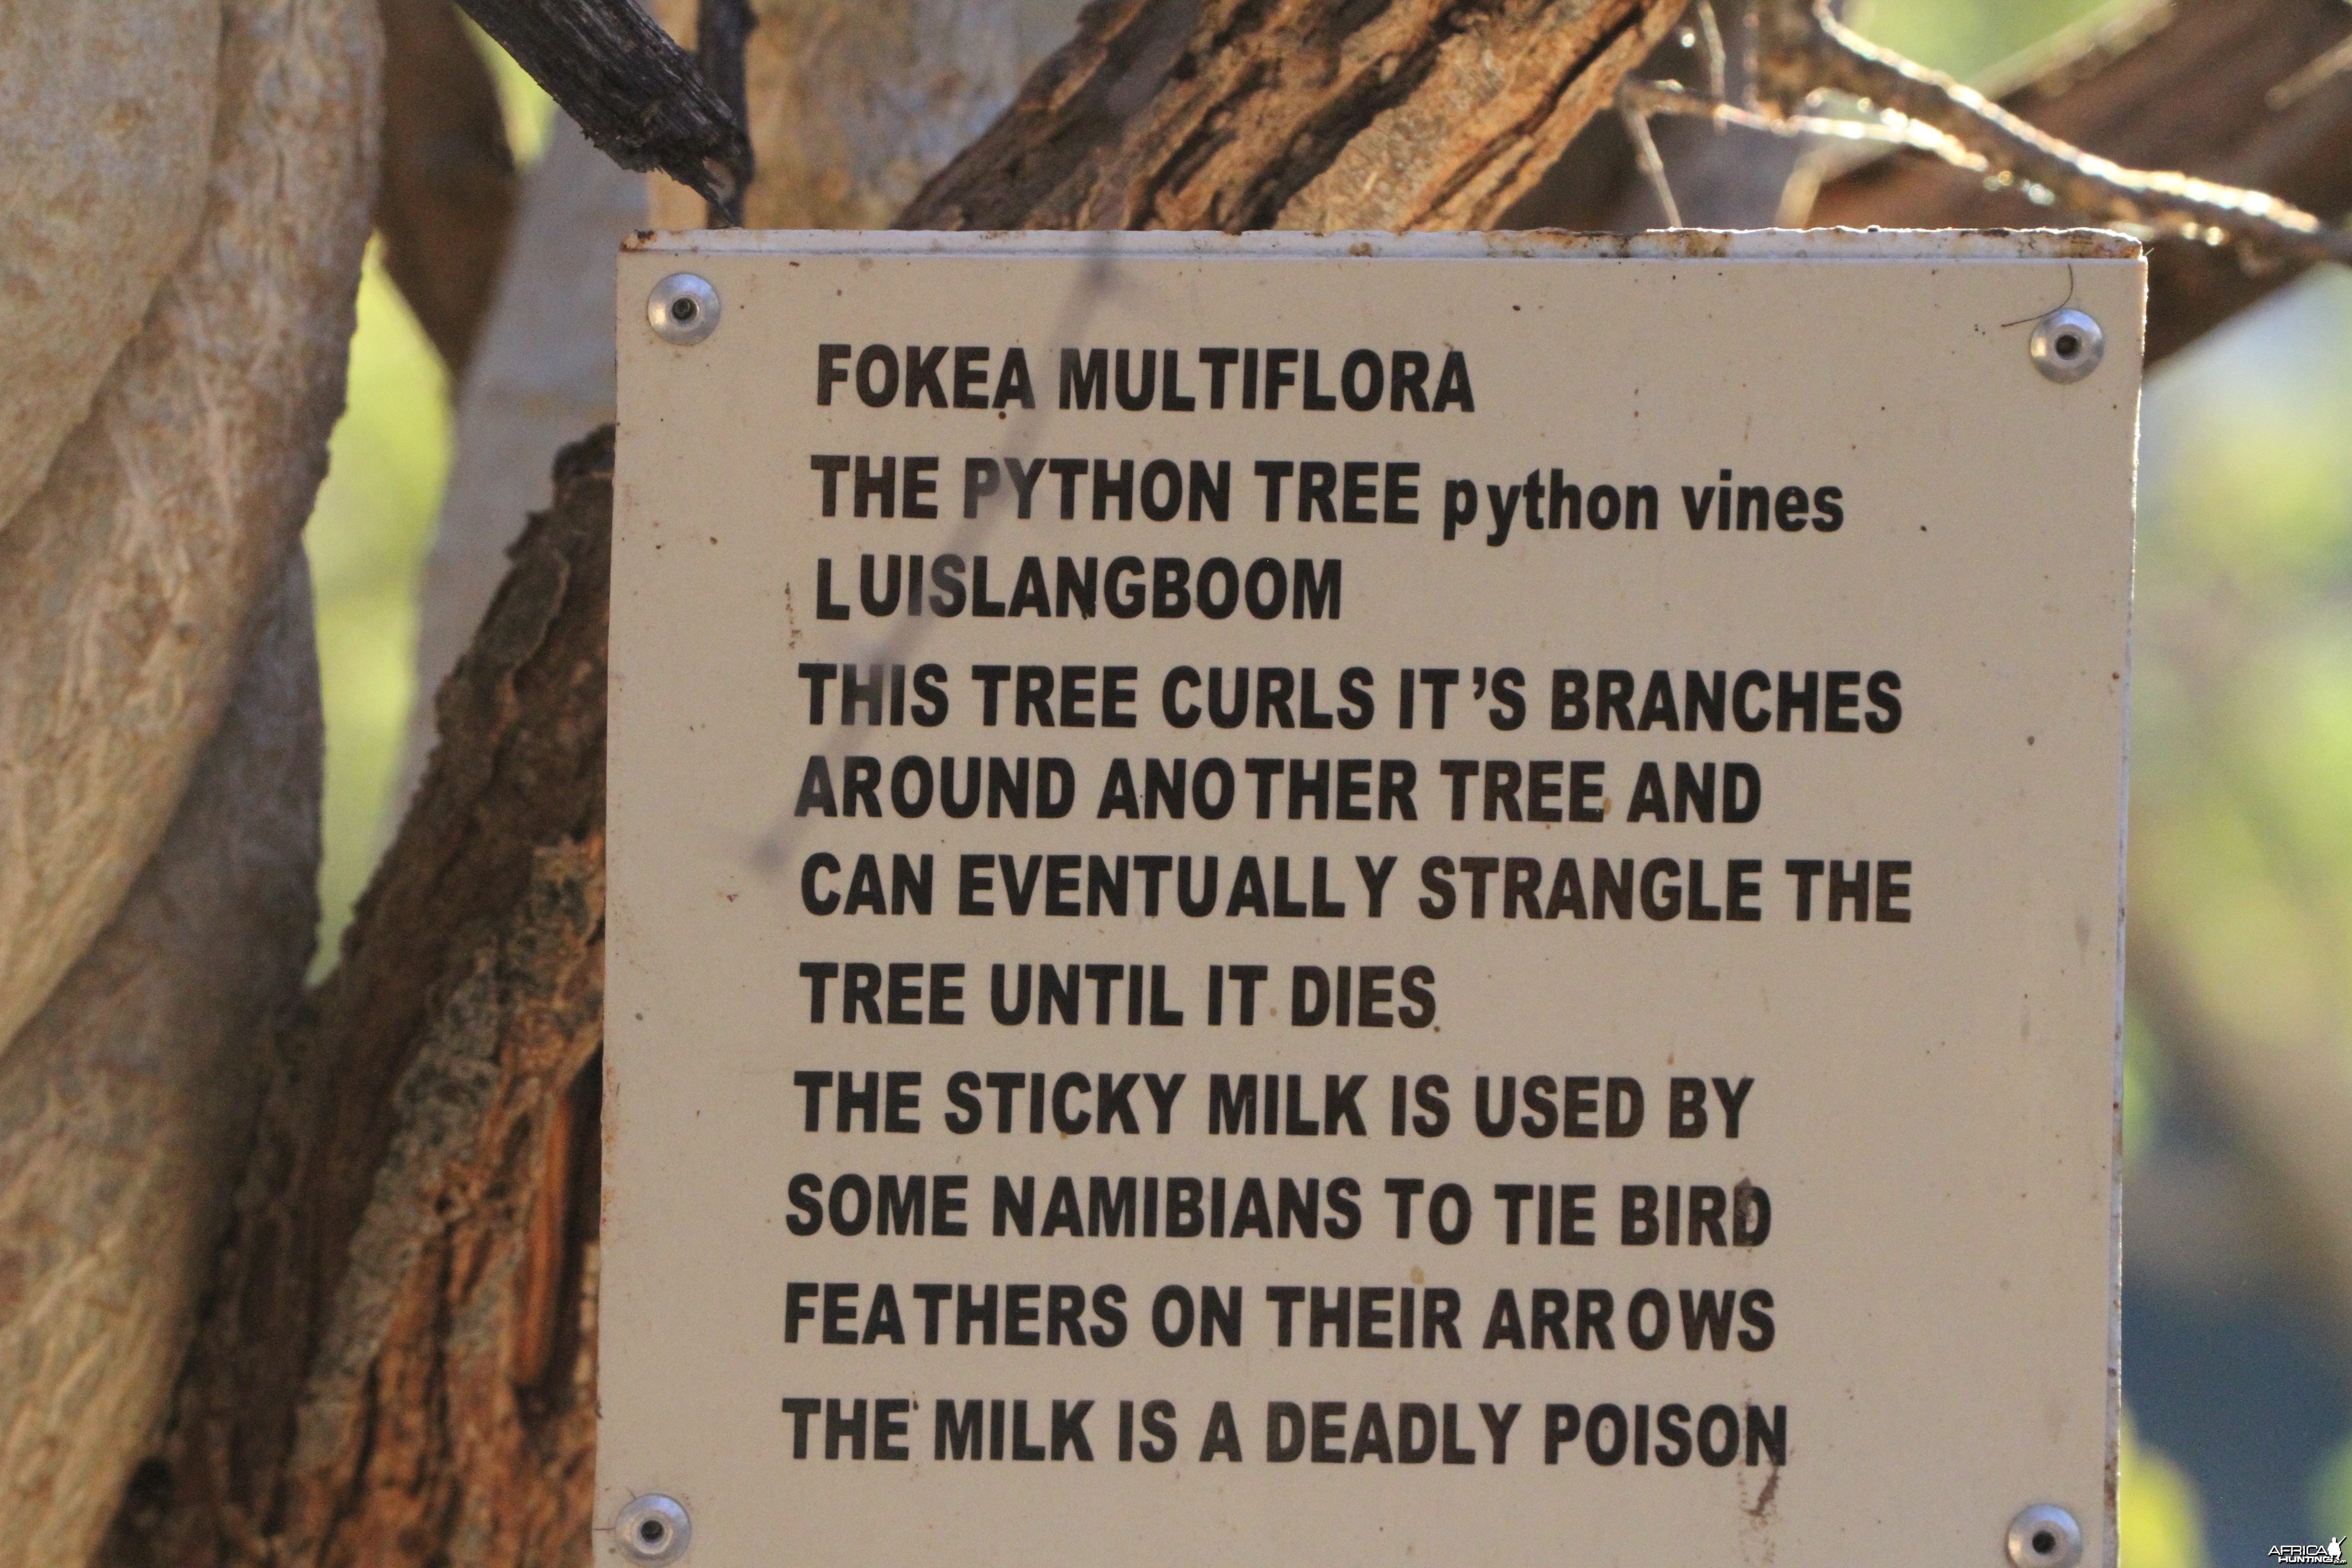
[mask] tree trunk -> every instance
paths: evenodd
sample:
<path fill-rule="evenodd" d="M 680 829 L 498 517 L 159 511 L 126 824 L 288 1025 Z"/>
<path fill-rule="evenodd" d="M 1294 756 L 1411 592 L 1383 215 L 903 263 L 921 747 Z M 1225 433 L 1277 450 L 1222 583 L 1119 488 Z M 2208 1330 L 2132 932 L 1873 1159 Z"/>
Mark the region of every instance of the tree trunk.
<path fill-rule="evenodd" d="M 1010 0 L 750 0 L 756 24 L 744 48 L 756 172 L 744 205 L 743 223 L 760 228 L 884 228 L 928 178 L 986 129 L 1018 89 L 1018 31 Z M 654 182 L 655 227 L 701 227 L 700 204 L 681 187 L 657 177 Z M 656 14 L 680 39 L 693 40 L 698 0 L 660 0 Z"/>
<path fill-rule="evenodd" d="M 259 1139 L 210 1310 L 184 1377 L 168 1447 L 119 1519 L 107 1561 L 157 1565 L 577 1562 L 584 1547 L 593 1436 L 593 1194 L 582 1101 L 568 1093 L 598 1037 L 605 565 L 610 514 L 609 437 L 572 452 L 559 473 L 556 507 L 534 523 L 480 634 L 440 697 L 441 742 L 404 826 L 346 935 L 342 965 L 315 996 L 312 1016 L 280 1043 Z M 1401 140 L 1382 142 L 1395 209 L 1359 205 L 1360 221 L 1407 222 L 1440 190 L 1490 203 L 1517 188 L 1503 174 L 1608 97 L 1605 60 L 1639 58 L 1666 10 L 1665 6 L 1586 7 L 1570 40 L 1541 33 L 1558 78 L 1547 94 L 1522 59 L 1511 82 L 1527 132 L 1507 156 L 1451 138 L 1410 159 Z M 1485 35 L 1476 49 L 1429 26 L 1392 38 L 1405 90 L 1296 103 L 1283 81 L 1226 84 L 1224 108 L 1255 123 L 1316 121 L 1338 152 L 1353 130 L 1447 102 L 1516 36 Z M 1227 43 L 1270 58 L 1296 41 L 1297 8 Z M 1137 117 L 1167 121 L 1163 95 L 1198 105 L 1190 82 L 1145 80 Z M 1312 184 L 1313 170 L 1286 155 L 1268 179 Z"/>
<path fill-rule="evenodd" d="M 474 645 L 438 696 L 442 741 L 401 831 L 358 909 L 339 965 L 277 1048 L 257 1142 L 208 1314 L 183 1379 L 164 1460 L 122 1518 L 107 1561 L 169 1567 L 460 1562 L 520 1565 L 582 1561 L 592 1473 L 593 1139 L 565 1097 L 600 1039 L 604 682 L 612 444 L 609 430 L 559 462 L 555 506 L 533 521 Z"/>
<path fill-rule="evenodd" d="M 321 739 L 308 573 L 299 555 L 222 727 L 206 750 L 164 842 L 119 912 L 0 1060 L 0 1509 L 47 1562 L 79 1563 L 97 1542 L 137 1461 L 162 1421 L 228 1219 L 236 1177 L 250 1142 L 267 1046 L 294 1005 L 315 936 Z"/>
<path fill-rule="evenodd" d="M 0 80 L 0 243 L 11 277 L 0 305 L 8 374 L 0 383 L 0 1484 L 15 1538 L 50 1561 L 80 1562 L 162 1419 L 214 1260 L 253 1124 L 264 1042 L 296 995 L 315 931 L 319 740 L 308 587 L 298 543 L 338 408 L 373 177 L 376 26 L 362 0 L 162 0 L 145 7 L 58 5 L 8 29 L 11 68 Z"/>
<path fill-rule="evenodd" d="M 170 1439 L 120 1516 L 103 1560 L 118 1568 L 580 1563 L 588 1550 L 593 1430 L 596 1092 L 582 1071 L 600 1038 L 605 638 L 612 451 L 609 431 L 564 455 L 551 510 L 532 521 L 495 602 L 437 702 L 440 744 L 346 940 L 341 965 L 274 1049 L 260 1131 L 212 1301 L 182 1380 Z M 1325 0 L 1102 0 L 1000 121 L 920 190 L 898 221 L 908 226 L 1437 226 L 1491 222 L 1518 203 L 1677 18 L 1680 0 L 1504 0 L 1475 8 L 1422 0 L 1364 11 Z M 753 70 L 753 120 L 794 91 Z M 821 179 L 782 172 L 772 192 L 810 191 L 831 201 Z"/>
<path fill-rule="evenodd" d="M 337 412 L 373 177 L 374 17 L 358 0 L 230 0 L 217 20 L 218 76 L 203 217 L 191 246 L 146 306 L 142 325 L 104 372 L 88 416 L 58 447 L 43 480 L 0 532 L 0 1039 L 13 1038 L 114 913 L 162 840 L 204 748 L 217 727 L 325 468 L 325 438 Z M 72 292 L 48 308 L 68 315 Z"/>

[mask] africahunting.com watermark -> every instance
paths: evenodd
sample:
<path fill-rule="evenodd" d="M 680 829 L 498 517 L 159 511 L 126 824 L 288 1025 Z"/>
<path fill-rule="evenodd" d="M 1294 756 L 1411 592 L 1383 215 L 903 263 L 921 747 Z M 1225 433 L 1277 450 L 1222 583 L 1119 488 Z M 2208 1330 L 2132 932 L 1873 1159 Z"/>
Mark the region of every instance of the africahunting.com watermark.
<path fill-rule="evenodd" d="M 2270 1556 L 2280 1563 L 2345 1563 L 2344 1539 L 2337 1535 L 2323 1545 L 2313 1543 L 2291 1543 L 2273 1545 L 2270 1550 Z"/>

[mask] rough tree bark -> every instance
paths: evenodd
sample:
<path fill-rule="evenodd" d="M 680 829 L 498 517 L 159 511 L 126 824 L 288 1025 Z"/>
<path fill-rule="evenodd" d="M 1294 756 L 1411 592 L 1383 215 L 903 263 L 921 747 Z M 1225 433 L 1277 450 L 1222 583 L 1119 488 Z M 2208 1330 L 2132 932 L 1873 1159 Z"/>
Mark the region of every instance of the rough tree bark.
<path fill-rule="evenodd" d="M 1650 52 L 1684 9 L 1680 0 L 1516 0 L 1467 11 L 1438 0 L 1408 0 L 1369 15 L 1322 1 L 1104 0 L 1081 16 L 1079 37 L 1040 68 L 1004 117 L 929 184 L 898 221 L 903 228 L 1383 228 L 1483 226 L 1535 185 L 1589 119 L 1610 104 L 1618 79 Z"/>
<path fill-rule="evenodd" d="M 609 431 L 558 465 L 556 504 L 528 531 L 473 647 L 438 695 L 443 744 L 344 941 L 341 963 L 276 1049 L 258 1139 L 210 1309 L 181 1384 L 174 1432 L 120 1522 L 106 1561 L 166 1568 L 460 1562 L 515 1565 L 581 1562 L 585 1552 L 593 1433 L 593 1147 L 574 1143 L 566 1093 L 601 1037 L 603 748 L 611 445 Z"/>
<path fill-rule="evenodd" d="M 594 1293 L 593 1095 L 570 1091 L 599 1037 L 604 642 L 610 435 L 571 452 L 558 470 L 555 507 L 534 522 L 470 652 L 441 692 L 441 746 L 310 1016 L 278 1044 L 260 1133 L 213 1301 L 180 1386 L 172 1436 L 118 1521 L 105 1561 L 127 1565 L 577 1563 L 586 1548 Z M 1363 15 L 1327 1 L 1105 0 L 997 124 L 926 187 L 898 221 L 908 226 L 1418 226 L 1490 221 L 1520 198 L 1676 18 L 1680 0 L 1506 0 L 1472 9 L 1418 0 Z"/>
<path fill-rule="evenodd" d="M 0 21 L 0 43 L 10 67 L 0 77 L 0 254 L 7 257 L 12 285 L 0 294 L 0 341 L 9 344 L 10 382 L 0 402 L 0 530 L 37 487 L 63 442 L 87 415 L 100 381 L 145 317 L 155 290 L 185 250 L 202 219 L 210 131 L 216 108 L 221 0 L 158 0 L 127 16 L 106 0 L 83 0 Z"/>

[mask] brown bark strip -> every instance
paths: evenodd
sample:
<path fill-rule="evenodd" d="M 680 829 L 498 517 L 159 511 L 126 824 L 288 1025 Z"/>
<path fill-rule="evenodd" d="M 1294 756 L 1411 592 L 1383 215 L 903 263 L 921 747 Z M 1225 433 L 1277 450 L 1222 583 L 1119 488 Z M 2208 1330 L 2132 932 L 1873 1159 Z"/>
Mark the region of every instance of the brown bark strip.
<path fill-rule="evenodd" d="M 387 269 L 455 380 L 462 378 L 495 289 L 520 189 L 492 75 L 465 30 L 452 0 L 378 0 L 385 43 L 383 172 L 374 216 Z"/>
<path fill-rule="evenodd" d="M 554 1364 L 563 1338 L 564 1285 L 572 1249 L 570 1218 L 573 1189 L 572 1173 L 582 1152 L 584 1131 L 580 1095 L 569 1091 L 551 1104 L 528 1211 L 518 1222 L 522 1246 L 510 1380 L 519 1388 L 533 1388 L 544 1382 Z M 572 1074 L 575 1085 L 585 1079 L 588 1068 L 583 1066 Z M 601 877 L 601 866 L 590 868 Z"/>
<path fill-rule="evenodd" d="M 597 836 L 539 852 L 530 889 L 499 934 L 474 952 L 393 1098 L 396 1128 L 305 1394 L 276 1530 L 281 1561 L 329 1568 L 383 1563 L 388 1543 L 403 1543 L 402 1558 L 427 1561 L 446 1551 L 460 1561 L 505 1565 L 577 1564 L 587 1560 L 593 1481 L 593 1364 L 576 1334 L 561 1334 L 559 1303 L 533 1289 L 531 1250 L 543 1207 L 563 1213 L 569 1151 L 551 1147 L 573 1082 L 601 1037 L 603 843 Z M 550 1388 L 555 1346 L 575 1351 Z M 551 1276 L 562 1279 L 560 1222 Z"/>
<path fill-rule="evenodd" d="M 1003 118 L 926 186 L 898 221 L 905 228 L 1411 228 L 1489 226 L 1538 179 L 1682 11 L 1682 0 L 1400 0 L 1387 6 L 1334 5 L 1320 0 L 1203 0 L 1194 19 L 1181 0 L 1106 0 L 1084 15 L 1078 37 L 1041 68 Z"/>
<path fill-rule="evenodd" d="M 560 1349 L 575 1329 L 539 1341 L 525 1258 L 555 1110 L 600 1037 L 604 705 L 612 439 L 609 428 L 559 458 L 555 506 L 534 518 L 474 646 L 438 695 L 441 742 L 407 818 L 346 935 L 341 967 L 313 994 L 310 1017 L 282 1043 L 234 1229 L 182 1387 L 163 1475 L 119 1532 L 113 1563 L 187 1568 L 218 1564 L 576 1561 L 586 1526 L 593 1399 Z M 517 1362 L 543 1356 L 545 1376 L 517 1391 Z"/>
<path fill-rule="evenodd" d="M 2352 35 L 2352 10 L 2336 0 L 2171 0 L 2147 7 L 2112 30 L 2082 36 L 2022 87 L 2001 97 L 2002 106 L 2054 135 L 2134 168 L 2176 168 L 2215 182 L 2266 190 L 2332 223 L 2352 212 L 2352 77 L 2336 77 L 2279 108 L 2267 101 L 2272 89 Z M 1811 221 L 1820 225 L 1906 226 L 2042 226 L 2050 214 L 2014 191 L 1987 191 L 1979 178 L 1922 156 L 1900 153 L 1825 184 L 1812 208 Z M 2153 364 L 2301 274 L 2301 261 L 2249 268 L 2229 248 L 2164 238 L 2152 248 L 2147 358 Z"/>
<path fill-rule="evenodd" d="M 1276 226 L 1328 231 L 1352 228 L 1471 228 L 1491 226 L 1550 169 L 1587 122 L 1610 106 L 1618 80 L 1650 53 L 1678 15 L 1678 6 L 1619 4 L 1592 6 L 1579 16 L 1565 6 L 1514 5 L 1498 15 L 1477 18 L 1439 46 L 1437 65 L 1405 100 L 1376 117 L 1349 140 L 1329 166 L 1284 208 Z"/>

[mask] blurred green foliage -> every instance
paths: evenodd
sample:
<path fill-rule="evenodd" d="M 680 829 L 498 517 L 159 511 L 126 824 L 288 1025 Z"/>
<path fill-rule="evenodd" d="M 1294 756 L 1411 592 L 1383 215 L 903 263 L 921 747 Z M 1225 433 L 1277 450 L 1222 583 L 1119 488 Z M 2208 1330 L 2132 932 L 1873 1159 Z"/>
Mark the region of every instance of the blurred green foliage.
<path fill-rule="evenodd" d="M 331 437 L 330 470 L 304 533 L 314 577 L 327 743 L 320 942 L 313 978 L 331 969 L 339 940 L 388 835 L 385 815 L 399 770 L 415 690 L 416 589 L 451 457 L 451 389 L 444 367 L 371 247 L 362 282 L 344 414 Z M 534 161 L 544 143 L 552 105 L 517 65 L 477 34 L 498 79 L 509 143 L 522 166 Z"/>
<path fill-rule="evenodd" d="M 2352 279 L 2319 277 L 2169 366 L 2151 384 L 2142 523 L 2135 685 L 2133 898 L 2163 913 L 2203 983 L 2226 1000 L 2234 1024 L 2260 1034 L 2342 1039 L 2352 995 Z M 329 737 L 323 937 L 331 945 L 376 856 L 414 692 L 415 588 L 449 458 L 448 392 L 440 366 L 373 258 L 361 293 L 349 411 L 333 436 L 333 465 L 307 535 L 318 584 L 320 642 Z M 1977 76 L 2096 8 L 2084 0 L 1859 0 L 1851 17 L 1872 38 L 1960 77 Z M 2193 1489 L 2179 1470 L 2127 1434 L 2120 1506 L 2126 1568 L 2196 1568 L 2205 1561 Z M 2135 1019 L 2127 1047 L 2127 1147 L 2139 1151 L 2168 1078 L 2161 1047 Z M 546 100 L 494 48 L 518 155 L 527 161 L 544 141 Z M 2314 1516 L 2352 1526 L 2352 1447 L 2322 1477 Z"/>
<path fill-rule="evenodd" d="M 2096 13 L 2135 4 L 2136 0 L 1852 0 L 1845 8 L 1845 18 L 1869 39 L 1963 80 L 1972 79 L 2016 57 L 2061 30 Z"/>
<path fill-rule="evenodd" d="M 2123 1568 L 2205 1568 L 2206 1556 L 2194 1488 L 2175 1464 L 2138 1443 L 2127 1418 L 2122 1435 L 2117 1511 Z"/>
<path fill-rule="evenodd" d="M 2347 1440 L 2323 1466 L 2315 1479 L 2310 1511 L 2317 1531 L 2323 1539 L 2331 1536 L 2352 1537 L 2352 1440 Z"/>
<path fill-rule="evenodd" d="M 360 290 L 358 329 L 352 342 L 347 409 L 331 438 L 331 468 L 304 534 L 315 582 L 322 698 L 327 736 L 321 942 L 313 974 L 331 967 L 336 944 L 381 848 L 384 810 L 399 765 L 414 691 L 417 580 L 448 466 L 451 441 L 447 379 L 444 367 L 371 247 Z"/>
<path fill-rule="evenodd" d="M 2352 280 L 2340 271 L 2315 277 L 2151 383 L 2145 408 L 2152 440 L 2144 463 L 2135 683 L 2133 896 L 2162 921 L 2183 962 L 2235 1037 L 2267 1045 L 2333 1041 L 2339 1058 L 2352 1000 L 2352 383 L 2344 367 L 2352 344 Z"/>
<path fill-rule="evenodd" d="M 2352 1085 L 2352 275 L 2336 269 L 2310 277 L 2165 367 L 2146 391 L 2135 619 L 2130 873 L 2136 988 L 2155 970 L 2196 1002 L 2198 1038 L 2134 1040 L 2131 1057 L 2153 1069 L 2126 1083 L 2127 1096 L 2165 1093 L 2165 1052 L 2197 1060 L 2270 1061 L 2269 1072 L 2328 1073 Z M 2280 1520 L 2278 1540 L 2352 1531 L 2352 1446 L 2320 1468 L 2303 1520 Z M 2273 1133 L 2236 1127 L 2242 1160 L 2257 1172 L 2294 1154 Z M 2305 1258 L 2274 1259 L 2284 1279 L 2315 1273 Z M 2127 1100 L 2126 1137 L 2146 1116 Z M 2285 1246 L 2305 1233 L 2284 1227 Z"/>

